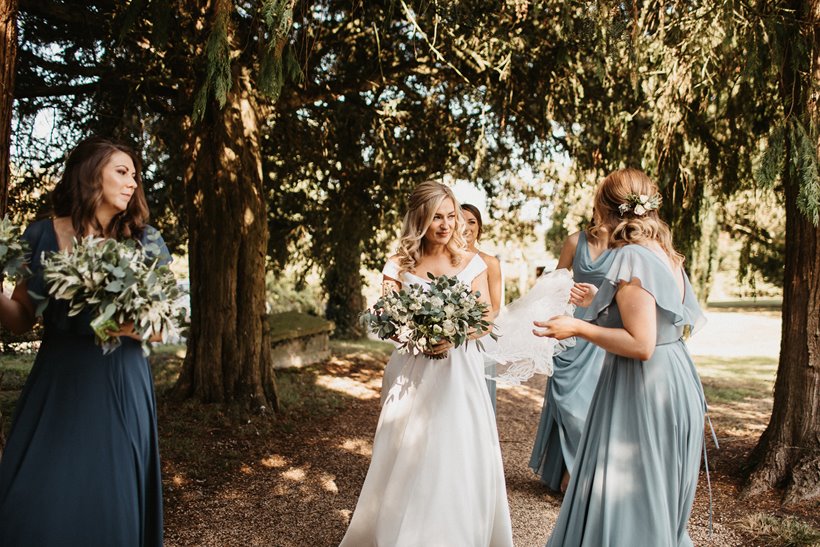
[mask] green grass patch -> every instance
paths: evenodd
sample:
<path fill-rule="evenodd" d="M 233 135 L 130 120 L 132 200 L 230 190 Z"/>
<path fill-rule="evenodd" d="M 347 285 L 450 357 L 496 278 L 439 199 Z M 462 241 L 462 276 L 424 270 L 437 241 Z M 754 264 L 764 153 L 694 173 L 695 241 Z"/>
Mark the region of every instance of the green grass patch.
<path fill-rule="evenodd" d="M 356 340 L 330 340 L 330 346 L 331 352 L 335 355 L 344 355 L 354 353 L 374 353 L 384 355 L 389 355 L 395 347 L 392 343 L 379 340 L 373 340 L 364 338 Z"/>
<path fill-rule="evenodd" d="M 708 403 L 734 403 L 754 399 L 765 399 L 771 397 L 778 364 L 777 359 L 765 357 L 734 357 L 730 358 L 720 357 L 697 357 L 695 360 L 697 369 L 702 380 Z"/>
<path fill-rule="evenodd" d="M 788 547 L 800 547 L 804 546 L 815 547 L 820 546 L 820 531 L 809 524 L 795 517 L 781 517 L 760 513 L 755 513 L 744 518 L 739 524 L 742 529 L 756 538 L 765 540 L 767 545 L 774 545 Z"/>

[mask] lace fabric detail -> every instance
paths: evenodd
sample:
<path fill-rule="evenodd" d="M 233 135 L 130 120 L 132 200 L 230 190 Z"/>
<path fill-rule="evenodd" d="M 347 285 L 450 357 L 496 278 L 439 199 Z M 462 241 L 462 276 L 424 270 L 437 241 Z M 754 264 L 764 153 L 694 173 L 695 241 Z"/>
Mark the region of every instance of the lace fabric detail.
<path fill-rule="evenodd" d="M 552 359 L 555 354 L 575 345 L 575 339 L 560 340 L 536 336 L 532 333 L 534 320 L 545 320 L 558 315 L 572 315 L 575 307 L 569 303 L 570 290 L 574 284 L 571 272 L 565 268 L 540 276 L 531 290 L 505 308 L 495 322 L 498 339 L 486 353 L 486 359 L 497 367 L 494 373 L 486 374 L 487 378 L 509 385 L 519 385 L 537 374 L 552 375 L 553 369 Z"/>

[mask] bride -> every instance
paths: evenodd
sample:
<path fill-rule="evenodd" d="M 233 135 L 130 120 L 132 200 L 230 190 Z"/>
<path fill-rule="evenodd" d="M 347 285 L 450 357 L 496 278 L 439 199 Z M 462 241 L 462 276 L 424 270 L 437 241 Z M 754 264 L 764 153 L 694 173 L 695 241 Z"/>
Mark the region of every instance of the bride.
<path fill-rule="evenodd" d="M 433 355 L 393 353 L 386 369 L 383 390 L 383 405 L 374 439 L 372 460 L 342 547 L 445 547 L 512 547 L 512 534 L 501 455 L 494 414 L 486 389 L 483 358 L 474 339 L 456 349 L 445 341 L 432 348 Z M 410 198 L 408 211 L 404 219 L 399 252 L 390 258 L 384 268 L 383 292 L 397 290 L 406 285 L 427 285 L 428 274 L 454 276 L 481 293 L 481 300 L 488 302 L 487 266 L 478 254 L 467 252 L 464 237 L 464 223 L 457 200 L 449 188 L 437 182 L 426 182 L 417 186 Z M 437 359 L 434 355 L 446 353 L 447 358 Z"/>

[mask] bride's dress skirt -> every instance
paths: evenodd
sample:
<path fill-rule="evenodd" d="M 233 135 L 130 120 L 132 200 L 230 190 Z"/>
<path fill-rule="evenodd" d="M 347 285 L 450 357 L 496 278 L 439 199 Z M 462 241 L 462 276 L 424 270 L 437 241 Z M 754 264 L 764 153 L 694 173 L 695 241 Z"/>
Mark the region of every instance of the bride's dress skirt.
<path fill-rule="evenodd" d="M 500 448 L 494 415 L 485 383 L 483 357 L 472 340 L 467 345 L 450 351 L 448 359 L 436 360 L 394 352 L 385 371 L 383 405 L 374 440 L 372 461 L 348 530 L 341 545 L 347 547 L 512 547 L 511 525 Z"/>

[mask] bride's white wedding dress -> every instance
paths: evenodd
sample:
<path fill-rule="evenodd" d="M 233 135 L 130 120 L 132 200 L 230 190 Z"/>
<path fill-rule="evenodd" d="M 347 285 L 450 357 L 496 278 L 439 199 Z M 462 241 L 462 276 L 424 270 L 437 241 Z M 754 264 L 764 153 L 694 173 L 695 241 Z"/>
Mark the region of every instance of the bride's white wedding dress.
<path fill-rule="evenodd" d="M 439 360 L 393 352 L 385 373 L 382 409 L 374 439 L 372 461 L 350 524 L 341 547 L 512 547 L 511 524 L 495 417 L 485 383 L 483 358 L 474 340 L 465 345 L 449 351 L 449 357 Z M 486 263 L 476 254 L 457 277 L 468 285 L 486 269 Z M 383 273 L 406 284 L 427 284 L 425 280 L 406 272 L 399 278 L 397 265 L 389 260 Z"/>

